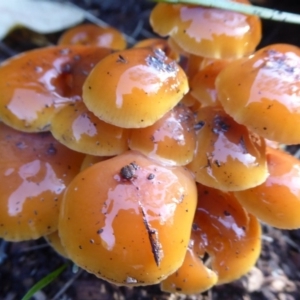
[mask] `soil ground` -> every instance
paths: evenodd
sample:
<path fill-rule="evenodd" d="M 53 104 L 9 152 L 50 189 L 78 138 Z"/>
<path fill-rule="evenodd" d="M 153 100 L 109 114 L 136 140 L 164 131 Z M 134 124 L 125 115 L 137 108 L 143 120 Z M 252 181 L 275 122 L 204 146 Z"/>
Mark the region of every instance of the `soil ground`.
<path fill-rule="evenodd" d="M 94 276 L 81 270 L 74 270 L 74 266 L 55 253 L 43 239 L 33 241 L 17 243 L 9 243 L 0 240 L 0 300 L 19 300 L 33 284 L 66 262 L 70 265 L 53 283 L 37 293 L 34 299 L 39 300 L 51 299 L 70 300 L 155 299 L 179 299 L 242 300 L 295 300 L 300 299 L 300 230 L 286 231 L 279 230 L 263 225 L 263 249 L 259 260 L 251 272 L 239 280 L 229 284 L 215 287 L 207 293 L 188 297 L 178 295 L 162 293 L 158 286 L 154 286 L 135 288 L 117 287 L 98 279 Z M 72 2 L 77 5 L 137 40 L 153 36 L 148 20 L 150 11 L 153 6 L 151 2 L 131 0 L 73 0 Z M 300 25 L 293 25 L 264 21 L 264 36 L 260 46 L 273 43 L 289 43 L 300 45 Z M 25 31 L 20 30 L 6 37 L 0 44 L 0 60 L 7 58 L 15 53 L 36 47 L 36 39 L 32 39 L 32 34 Z M 296 0 L 276 1 L 255 1 L 263 5 L 287 11 L 300 12 L 300 3 Z M 47 41 L 54 43 L 60 34 L 45 36 Z M 295 152 L 299 147 L 290 147 L 290 152 Z M 43 40 L 39 36 L 39 41 Z"/>

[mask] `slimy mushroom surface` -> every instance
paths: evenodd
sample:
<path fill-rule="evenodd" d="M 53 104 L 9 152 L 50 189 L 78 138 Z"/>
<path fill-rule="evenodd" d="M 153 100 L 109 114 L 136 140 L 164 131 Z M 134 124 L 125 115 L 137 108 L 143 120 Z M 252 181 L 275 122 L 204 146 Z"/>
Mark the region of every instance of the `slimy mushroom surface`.
<path fill-rule="evenodd" d="M 265 182 L 258 186 L 244 191 L 236 192 L 235 195 L 240 202 L 248 211 L 256 216 L 262 221 L 274 227 L 285 229 L 292 229 L 299 228 L 300 224 L 300 161 L 296 158 L 278 149 L 267 148 L 267 159 L 269 175 Z"/>
<path fill-rule="evenodd" d="M 19 241 L 35 239 L 53 232 L 57 230 L 59 209 L 62 195 L 66 187 L 73 178 L 79 171 L 84 155 L 73 151 L 62 145 L 54 139 L 50 133 L 27 133 L 19 132 L 1 123 L 0 124 L 0 179 L 1 183 L 0 188 L 0 237 L 10 241 Z"/>
<path fill-rule="evenodd" d="M 165 55 L 163 51 L 159 49 L 134 48 L 111 54 L 99 62 L 92 71 L 86 80 L 83 87 L 83 100 L 89 110 L 105 122 L 124 128 L 137 128 L 150 126 L 176 105 L 188 91 L 188 84 L 186 75 L 179 65 Z"/>
<path fill-rule="evenodd" d="M 300 142 L 300 130 L 296 130 L 300 125 L 300 50 L 298 47 L 286 44 L 274 44 L 261 49 L 248 58 L 243 59 L 233 62 L 221 71 L 216 80 L 216 86 L 219 99 L 226 112 L 234 118 L 237 122 L 245 125 L 252 131 L 260 135 L 265 138 L 287 144 L 295 144 Z"/>
<path fill-rule="evenodd" d="M 153 10 L 150 17 L 150 22 L 154 31 L 163 36 L 170 35 L 173 41 L 186 52 L 196 55 L 214 58 L 219 58 L 232 59 L 242 57 L 251 54 L 255 49 L 261 38 L 261 23 L 258 17 L 253 15 L 249 16 L 227 10 L 183 4 L 171 4 L 159 3 Z M 235 1 L 249 4 L 250 1 L 242 0 Z"/>
<path fill-rule="evenodd" d="M 112 50 L 95 47 L 76 46 L 56 46 L 33 50 L 20 54 L 5 61 L 0 66 L 0 78 L 6 78 L 0 81 L 0 119 L 8 125 L 18 130 L 29 132 L 37 132 L 49 130 L 52 116 L 63 107 L 68 104 L 81 100 L 81 90 L 83 81 L 92 67 L 91 60 L 99 61 L 102 57 L 111 52 Z M 86 57 L 86 63 L 83 62 L 82 57 Z"/>
<path fill-rule="evenodd" d="M 183 105 L 177 105 L 160 119 L 152 125 L 145 128 L 131 129 L 129 140 L 129 147 L 130 149 L 139 151 L 150 158 L 154 159 L 166 165 L 186 165 L 193 159 L 195 146 L 196 146 L 196 139 L 194 127 L 195 123 L 193 112 L 190 109 Z"/>
<path fill-rule="evenodd" d="M 196 136 L 197 146 L 195 151 L 195 155 L 191 163 L 187 166 L 195 175 L 195 180 L 200 183 L 211 187 L 226 191 L 236 191 L 246 189 L 261 184 L 267 178 L 268 174 L 265 151 L 266 148 L 264 139 L 248 131 L 246 127 L 237 123 L 228 115 L 224 111 L 221 107 L 211 107 L 207 106 L 198 110 L 196 118 Z"/>
<path fill-rule="evenodd" d="M 68 255 L 76 264 L 99 277 L 116 284 L 123 285 L 144 285 L 158 283 L 169 275 L 177 270 L 183 262 L 189 241 L 190 235 L 190 230 L 196 206 L 196 186 L 189 172 L 181 167 L 166 168 L 150 160 L 137 152 L 129 151 L 116 157 L 95 164 L 82 172 L 73 180 L 65 194 L 61 209 L 59 227 L 60 237 Z"/>
<path fill-rule="evenodd" d="M 178 293 L 188 295 L 197 294 L 202 293 L 210 288 L 217 283 L 218 277 L 216 273 L 205 266 L 201 258 L 197 256 L 193 249 L 188 248 L 185 259 L 182 265 L 176 272 L 172 274 L 164 280 L 160 284 L 162 291 L 173 293 Z M 191 248 L 193 247 L 191 244 Z"/>
<path fill-rule="evenodd" d="M 237 279 L 247 273 L 255 263 L 259 256 L 261 248 L 261 229 L 257 218 L 250 214 L 248 214 L 231 193 L 227 193 L 198 184 L 198 204 L 192 228 L 192 240 L 194 240 L 194 250 L 200 257 L 207 253 L 211 260 L 211 268 L 218 276 L 218 280 L 217 284 L 227 283 Z"/>
<path fill-rule="evenodd" d="M 215 86 L 215 80 L 217 76 L 220 72 L 229 62 L 228 60 L 210 60 L 210 62 L 206 59 L 201 63 L 205 66 L 196 72 L 196 73 L 192 78 L 190 82 L 190 93 L 204 106 L 212 106 L 221 105 L 218 99 L 218 95 Z"/>
<path fill-rule="evenodd" d="M 77 102 L 66 106 L 54 115 L 51 122 L 51 131 L 54 137 L 63 144 L 73 150 L 87 154 L 101 156 L 113 156 L 125 152 L 128 148 L 127 139 L 128 141 L 129 130 L 106 123 L 98 118 L 91 112 L 86 107 L 82 101 Z"/>
<path fill-rule="evenodd" d="M 64 45 L 62 46 L 73 45 L 77 45 L 94 46 L 103 47 L 116 50 L 122 50 L 126 48 L 126 40 L 121 32 L 112 27 L 101 27 L 94 24 L 82 24 L 77 26 L 70 29 L 63 33 L 58 42 L 58 45 Z"/>

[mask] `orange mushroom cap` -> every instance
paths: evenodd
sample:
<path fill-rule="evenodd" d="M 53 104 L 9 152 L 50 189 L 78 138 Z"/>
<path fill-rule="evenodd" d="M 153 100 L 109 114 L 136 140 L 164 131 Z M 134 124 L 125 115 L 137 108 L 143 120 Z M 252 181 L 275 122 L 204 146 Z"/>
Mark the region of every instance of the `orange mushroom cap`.
<path fill-rule="evenodd" d="M 284 44 L 275 44 L 261 49 L 248 58 L 236 61 L 228 65 L 219 75 L 216 80 L 216 85 L 219 98 L 226 112 L 234 118 L 237 122 L 245 125 L 252 131 L 268 139 L 288 144 L 300 143 L 300 131 L 294 129 L 300 127 L 300 83 L 299 79 L 300 73 L 300 49 L 295 46 Z"/>
<path fill-rule="evenodd" d="M 0 66 L 0 78 L 6 78 L 0 81 L 0 118 L 3 122 L 16 129 L 29 132 L 45 131 L 49 129 L 52 116 L 65 105 L 81 99 L 81 88 L 73 91 L 74 85 L 77 86 L 78 82 L 82 81 L 82 77 L 86 78 L 85 69 L 81 63 L 80 68 L 73 67 L 80 61 L 82 56 L 89 55 L 93 52 L 97 52 L 98 58 L 110 53 L 110 49 L 92 48 L 81 46 L 56 46 L 28 51 L 5 61 Z"/>
<path fill-rule="evenodd" d="M 78 174 L 69 186 L 65 194 L 61 208 L 59 227 L 60 237 L 68 255 L 76 264 L 99 277 L 119 285 L 145 285 L 157 283 L 178 269 L 183 262 L 190 237 L 190 230 L 195 210 L 197 197 L 195 184 L 189 172 L 180 167 L 166 168 L 150 160 L 137 152 L 130 151 L 112 158 L 98 163 Z"/>
<path fill-rule="evenodd" d="M 49 234 L 57 230 L 58 224 L 58 216 L 62 195 L 66 187 L 73 178 L 79 171 L 83 159 L 83 155 L 73 151 L 60 144 L 52 137 L 50 133 L 25 133 L 16 131 L 0 122 L 0 179 L 1 183 L 0 190 L 0 237 L 10 241 L 19 241 L 33 239 Z"/>
<path fill-rule="evenodd" d="M 148 127 L 131 130 L 128 144 L 130 149 L 138 151 L 151 158 L 156 160 L 165 165 L 186 165 L 193 159 L 194 153 L 194 149 L 196 145 L 196 140 L 194 128 L 195 122 L 193 112 L 188 108 L 182 105 L 177 105 L 160 119 L 152 125 Z"/>
<path fill-rule="evenodd" d="M 253 15 L 249 16 L 234 12 L 220 9 L 181 4 L 167 4 L 159 3 L 153 10 L 150 17 L 150 22 L 154 31 L 163 36 L 170 35 L 175 42 L 185 51 L 195 55 L 216 58 L 237 58 L 251 54 L 255 49 L 261 38 L 261 23 L 259 18 Z M 249 4 L 248 0 L 238 0 L 234 1 Z"/>
<path fill-rule="evenodd" d="M 217 91 L 215 87 L 215 80 L 220 71 L 229 64 L 229 60 L 212 60 L 209 64 L 207 61 L 203 61 L 203 64 L 208 64 L 197 72 L 190 81 L 190 91 L 191 95 L 197 99 L 203 106 L 211 106 L 220 105 L 218 98 Z"/>
<path fill-rule="evenodd" d="M 143 48 L 134 48 L 111 54 L 99 62 L 89 75 L 83 87 L 83 99 L 88 109 L 105 122 L 125 128 L 136 128 L 150 126 L 176 105 L 188 90 L 188 84 L 186 76 L 181 68 L 173 61 L 166 57 L 163 51 L 158 49 L 154 50 Z"/>
<path fill-rule="evenodd" d="M 104 160 L 111 158 L 111 157 L 102 156 L 86 155 L 83 160 L 81 166 L 80 171 L 82 171 L 95 164 Z"/>
<path fill-rule="evenodd" d="M 219 107 L 213 107 L 207 106 L 198 110 L 196 118 L 196 124 L 195 129 L 197 130 L 196 137 L 197 145 L 194 157 L 191 163 L 186 166 L 195 174 L 195 180 L 200 183 L 211 187 L 226 191 L 235 191 L 242 190 L 259 185 L 266 180 L 268 173 L 265 152 L 266 147 L 264 139 L 248 131 L 246 127 L 237 123 Z"/>
<path fill-rule="evenodd" d="M 237 279 L 248 272 L 255 263 L 259 256 L 261 248 L 261 229 L 259 223 L 255 217 L 247 213 L 235 198 L 232 193 L 227 193 L 198 184 L 198 204 L 192 228 L 192 238 L 194 241 L 194 250 L 198 255 L 203 256 L 206 252 L 211 260 L 211 268 L 218 276 L 218 284 L 227 283 Z"/>
<path fill-rule="evenodd" d="M 128 142 L 129 130 L 106 123 L 98 118 L 91 112 L 86 107 L 82 101 L 63 107 L 59 112 L 55 114 L 51 121 L 51 132 L 56 139 L 69 148 L 82 153 L 101 156 L 113 156 L 125 152 L 128 148 Z"/>
<path fill-rule="evenodd" d="M 264 222 L 272 226 L 283 229 L 295 229 L 300 227 L 300 161 L 296 158 L 278 149 L 267 148 L 267 158 L 269 173 L 269 175 L 265 182 L 258 186 L 244 191 L 236 192 L 235 195 L 240 202 L 248 211 L 256 216 Z"/>
<path fill-rule="evenodd" d="M 177 26 L 176 21 L 177 23 L 177 17 L 179 13 L 179 10 L 180 6 L 176 5 L 172 5 L 165 3 L 158 3 L 153 9 L 150 16 L 150 23 L 155 32 L 159 34 L 161 36 L 169 36 L 175 26 Z"/>
<path fill-rule="evenodd" d="M 192 78 L 198 73 L 201 68 L 202 64 L 205 59 L 201 56 L 198 56 L 190 54 L 187 59 L 187 65 L 185 69 L 187 75 L 189 79 L 189 82 L 191 82 Z M 172 38 L 168 39 L 171 40 L 171 39 Z"/>
<path fill-rule="evenodd" d="M 183 106 L 187 106 L 191 111 L 196 112 L 200 109 L 201 105 L 201 103 L 195 98 L 191 95 L 190 90 L 181 100 L 179 103 L 185 105 Z"/>
<path fill-rule="evenodd" d="M 171 38 L 173 37 L 169 37 L 168 39 L 168 43 L 170 47 L 174 52 L 178 53 L 183 56 L 188 57 L 191 55 L 191 54 L 187 52 L 180 46 L 178 44 L 174 39 Z M 189 75 L 189 73 L 186 74 Z"/>
<path fill-rule="evenodd" d="M 185 259 L 182 265 L 176 272 L 172 274 L 161 282 L 161 290 L 166 292 L 173 293 L 180 293 L 188 295 L 201 293 L 209 289 L 217 283 L 218 279 L 217 274 L 205 266 L 200 258 L 196 255 L 194 251 L 189 247 L 186 254 Z"/>
<path fill-rule="evenodd" d="M 66 258 L 68 258 L 67 254 L 65 251 L 64 247 L 62 246 L 58 231 L 56 231 L 48 235 L 44 236 L 44 238 L 48 243 L 57 253 Z"/>
<path fill-rule="evenodd" d="M 68 46 L 72 49 L 78 49 L 78 54 L 72 58 L 72 60 L 66 64 L 63 68 L 63 79 L 61 85 L 64 89 L 64 96 L 74 99 L 78 101 L 82 100 L 82 88 L 85 81 L 87 77 L 96 64 L 106 56 L 112 53 L 114 51 L 108 48 L 104 48 L 93 46 L 78 46 L 74 45 L 72 46 Z"/>
<path fill-rule="evenodd" d="M 62 46 L 72 45 L 76 45 L 95 46 L 108 48 L 116 50 L 122 50 L 126 48 L 126 40 L 122 34 L 116 29 L 112 27 L 101 27 L 94 24 L 82 24 L 77 26 L 70 29 L 63 33 L 58 42 L 58 45 L 64 45 Z"/>

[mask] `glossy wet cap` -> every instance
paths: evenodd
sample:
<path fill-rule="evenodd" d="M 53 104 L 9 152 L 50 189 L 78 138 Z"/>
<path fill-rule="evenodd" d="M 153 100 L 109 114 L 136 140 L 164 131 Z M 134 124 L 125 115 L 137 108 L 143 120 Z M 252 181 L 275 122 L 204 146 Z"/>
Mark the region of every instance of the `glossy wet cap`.
<path fill-rule="evenodd" d="M 135 48 L 111 54 L 99 62 L 89 75 L 83 87 L 83 99 L 88 109 L 105 122 L 118 126 L 126 128 L 136 128 L 150 126 L 176 105 L 188 90 L 188 84 L 186 76 L 183 70 L 175 62 L 168 58 L 162 50 L 154 50 L 142 48 Z"/>
<path fill-rule="evenodd" d="M 204 106 L 212 106 L 221 105 L 218 99 L 218 95 L 215 86 L 215 80 L 220 71 L 229 64 L 229 60 L 210 60 L 210 63 L 206 58 L 202 62 L 205 66 L 194 75 L 190 81 L 190 93 Z"/>
<path fill-rule="evenodd" d="M 181 267 L 174 273 L 161 282 L 160 286 L 162 291 L 172 293 L 176 293 L 188 295 L 197 294 L 201 293 L 209 289 L 217 283 L 218 279 L 217 274 L 205 266 L 202 260 L 196 254 L 193 250 L 191 245 L 188 249 L 186 254 L 185 259 Z"/>
<path fill-rule="evenodd" d="M 82 61 L 82 57 L 93 56 L 97 52 L 97 62 L 102 57 L 110 52 L 110 49 L 92 48 L 72 45 L 67 47 L 59 46 L 44 48 L 28 51 L 7 60 L 0 65 L 0 78 L 6 78 L 0 81 L 0 119 L 5 123 L 18 130 L 30 132 L 48 131 L 52 116 L 65 105 L 72 103 L 81 99 L 81 95 L 82 77 L 86 77 L 86 69 L 83 65 Z"/>
<path fill-rule="evenodd" d="M 235 193 L 235 195 L 240 202 L 248 211 L 256 216 L 264 222 L 272 226 L 283 229 L 295 229 L 300 227 L 300 161 L 296 158 L 278 149 L 267 148 L 267 158 L 269 175 L 266 181 L 262 184 L 254 188 Z"/>
<path fill-rule="evenodd" d="M 193 113 L 190 109 L 183 105 L 178 105 L 168 112 L 159 120 L 149 127 L 137 129 L 133 129 L 130 131 L 129 142 L 129 149 L 136 150 L 153 159 L 165 165 L 186 165 L 193 159 L 195 146 L 196 146 L 196 137 L 194 127 L 195 121 Z"/>
<path fill-rule="evenodd" d="M 110 26 L 106 27 L 101 27 L 94 24 L 83 24 L 72 28 L 63 33 L 58 42 L 58 45 L 78 45 L 95 46 L 108 48 L 116 50 L 122 50 L 126 48 L 126 41 L 124 37 L 121 32 Z"/>
<path fill-rule="evenodd" d="M 150 23 L 154 31 L 160 35 L 161 36 L 166 36 L 170 35 L 173 30 L 176 25 L 177 27 L 176 21 L 177 23 L 177 17 L 179 13 L 180 6 L 176 5 L 173 5 L 165 3 L 158 3 L 153 9 L 150 16 Z"/>
<path fill-rule="evenodd" d="M 285 44 L 274 44 L 261 49 L 247 59 L 242 59 L 232 63 L 225 68 L 217 77 L 216 84 L 219 98 L 226 112 L 232 116 L 237 122 L 245 125 L 252 131 L 268 139 L 288 144 L 300 143 L 300 131 L 294 129 L 300 127 L 300 104 L 299 100 L 300 94 L 299 90 L 300 86 L 299 75 L 300 77 L 300 51 L 298 47 Z"/>
<path fill-rule="evenodd" d="M 185 51 L 195 55 L 214 58 L 228 58 L 232 59 L 242 57 L 252 53 L 260 41 L 261 37 L 261 23 L 259 17 L 252 15 L 250 16 L 231 11 L 192 5 L 178 4 L 169 4 L 159 3 L 153 10 L 150 17 L 150 22 L 154 31 L 163 36 L 170 35 L 173 40 Z M 251 2 L 244 0 L 237 1 L 238 2 L 249 4 Z"/>
<path fill-rule="evenodd" d="M 218 274 L 218 284 L 227 283 L 237 279 L 247 273 L 255 264 L 260 254 L 261 246 L 261 229 L 258 220 L 252 215 L 247 213 L 235 198 L 232 193 L 227 193 L 198 184 L 198 204 L 192 228 L 192 235 L 191 237 L 194 241 L 194 250 L 198 255 L 203 257 L 206 252 L 209 256 L 211 269 Z"/>
<path fill-rule="evenodd" d="M 83 159 L 83 155 L 73 151 L 60 144 L 52 137 L 50 133 L 23 133 L 10 128 L 2 123 L 0 123 L 0 150 L 1 154 L 0 161 L 0 237 L 10 241 L 20 241 L 38 238 L 51 233 L 57 230 L 59 209 L 62 195 L 66 187 L 79 171 Z"/>
<path fill-rule="evenodd" d="M 248 131 L 246 127 L 237 123 L 228 115 L 224 111 L 221 107 L 213 107 L 207 106 L 198 110 L 196 117 L 196 126 L 195 124 L 197 146 L 195 152 L 194 158 L 187 167 L 194 173 L 196 181 L 202 184 L 225 191 L 235 191 L 242 190 L 259 185 L 266 180 L 268 174 L 265 150 L 266 148 L 264 139 Z"/>
<path fill-rule="evenodd" d="M 191 227 L 196 205 L 196 189 L 194 181 L 189 172 L 180 167 L 169 168 L 163 167 L 135 151 L 129 151 L 123 154 L 96 164 L 80 173 L 69 186 L 64 197 L 61 210 L 59 226 L 60 237 L 68 255 L 76 264 L 99 277 L 119 285 L 147 285 L 159 282 L 178 269 L 183 262 L 189 241 Z"/>
<path fill-rule="evenodd" d="M 128 148 L 128 142 L 129 130 L 106 123 L 98 118 L 91 112 L 86 107 L 84 103 L 80 101 L 70 105 L 67 105 L 54 115 L 51 122 L 51 131 L 54 137 L 63 144 L 73 150 L 87 154 L 101 156 L 113 156 L 125 152 Z"/>

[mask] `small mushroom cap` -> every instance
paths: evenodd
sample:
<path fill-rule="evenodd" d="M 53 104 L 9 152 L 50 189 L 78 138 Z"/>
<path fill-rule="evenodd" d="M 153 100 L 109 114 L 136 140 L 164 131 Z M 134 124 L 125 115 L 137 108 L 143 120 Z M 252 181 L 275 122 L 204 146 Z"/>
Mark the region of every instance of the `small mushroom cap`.
<path fill-rule="evenodd" d="M 295 229 L 300 227 L 300 161 L 296 158 L 278 149 L 267 148 L 267 159 L 269 172 L 270 174 L 264 183 L 254 188 L 235 193 L 235 195 L 240 202 L 246 209 L 248 211 L 264 222 L 272 226 L 283 229 Z"/>
<path fill-rule="evenodd" d="M 6 79 L 0 81 L 0 119 L 5 123 L 18 130 L 29 132 L 47 131 L 53 115 L 66 104 L 72 103 L 81 98 L 81 89 L 73 90 L 74 86 L 73 81 L 77 84 L 79 79 L 74 78 L 72 73 L 74 64 L 81 60 L 81 56 L 97 51 L 99 57 L 106 55 L 111 50 L 98 48 L 90 48 L 83 46 L 57 46 L 33 50 L 23 53 L 7 60 L 0 65 L 0 78 Z M 84 70 L 81 64 L 80 69 L 76 67 L 77 76 L 82 78 Z"/>
<path fill-rule="evenodd" d="M 108 48 L 116 50 L 122 50 L 126 48 L 126 40 L 121 32 L 112 27 L 101 27 L 94 24 L 83 24 L 72 28 L 63 33 L 58 42 L 58 45 L 64 45 L 62 46 L 72 45 L 76 45 L 95 46 Z"/>
<path fill-rule="evenodd" d="M 128 142 L 129 130 L 106 123 L 98 118 L 91 112 L 86 107 L 82 101 L 63 107 L 59 112 L 55 114 L 51 121 L 51 132 L 57 140 L 69 148 L 73 150 L 87 154 L 101 156 L 113 156 L 125 152 L 128 148 Z"/>
<path fill-rule="evenodd" d="M 172 274 L 161 282 L 160 286 L 162 291 L 172 293 L 180 293 L 188 295 L 201 293 L 209 289 L 217 283 L 218 277 L 216 273 L 205 266 L 200 258 L 196 255 L 192 249 L 188 248 L 184 261 L 182 265 L 176 272 Z"/>
<path fill-rule="evenodd" d="M 252 15 L 250 16 L 226 10 L 191 5 L 179 4 L 165 4 L 159 3 L 153 10 L 150 17 L 150 22 L 154 31 L 163 36 L 170 35 L 177 44 L 187 52 L 195 55 L 216 58 L 228 58 L 232 59 L 242 57 L 252 53 L 260 41 L 261 37 L 261 23 L 259 17 Z M 238 0 L 234 2 L 239 2 L 249 4 L 248 0 Z"/>
<path fill-rule="evenodd" d="M 226 191 L 235 191 L 242 190 L 259 185 L 266 180 L 268 174 L 265 150 L 266 148 L 264 139 L 255 134 L 249 132 L 245 126 L 237 123 L 219 107 L 210 107 L 199 108 L 196 118 L 196 147 L 194 159 L 187 166 L 195 175 L 195 180 L 200 183 L 211 187 Z"/>
<path fill-rule="evenodd" d="M 83 160 L 81 166 L 80 171 L 82 171 L 95 164 L 104 160 L 111 158 L 111 157 L 102 156 L 86 155 Z"/>
<path fill-rule="evenodd" d="M 74 46 L 68 46 L 76 49 L 78 48 L 78 54 L 72 58 L 70 62 L 65 65 L 62 72 L 63 79 L 62 84 L 64 87 L 64 94 L 65 96 L 78 101 L 82 100 L 82 88 L 85 81 L 87 77 L 96 64 L 105 57 L 114 51 L 108 48 L 104 48 L 93 46 Z"/>
<path fill-rule="evenodd" d="M 257 218 L 249 213 L 249 222 L 248 227 L 244 236 L 240 241 L 235 240 L 230 240 L 233 244 L 232 249 L 228 248 L 221 254 L 215 254 L 215 258 L 212 262 L 212 267 L 214 271 L 219 275 L 218 284 L 222 284 L 230 282 L 235 280 L 241 277 L 251 270 L 252 267 L 254 266 L 258 259 L 261 251 L 261 227 L 259 222 Z M 226 261 L 224 266 L 224 261 L 223 257 L 226 257 Z"/>
<path fill-rule="evenodd" d="M 189 172 L 180 167 L 166 168 L 150 160 L 137 152 L 130 151 L 112 158 L 98 163 L 78 174 L 69 186 L 65 194 L 61 210 L 59 226 L 60 237 L 68 255 L 76 264 L 99 277 L 119 285 L 147 285 L 159 282 L 178 269 L 183 262 L 189 241 L 192 222 L 195 211 L 197 197 L 195 184 Z"/>
<path fill-rule="evenodd" d="M 143 48 L 134 48 L 111 54 L 99 62 L 89 75 L 83 87 L 83 99 L 88 109 L 105 122 L 125 128 L 136 128 L 150 126 L 176 105 L 188 90 L 188 84 L 186 76 L 183 70 L 173 61 L 166 57 L 163 51 L 158 49 L 154 50 Z"/>
<path fill-rule="evenodd" d="M 195 122 L 193 112 L 185 106 L 181 105 L 177 105 L 151 126 L 145 128 L 133 129 L 131 130 L 128 144 L 130 149 L 139 151 L 150 158 L 154 159 L 165 165 L 186 165 L 193 159 L 194 153 L 194 149 L 196 145 L 196 138 L 194 128 Z"/>
<path fill-rule="evenodd" d="M 218 98 L 217 91 L 215 87 L 215 80 L 217 76 L 223 68 L 229 64 L 229 60 L 214 60 L 196 73 L 193 77 L 190 82 L 190 93 L 204 106 L 211 106 L 220 105 Z"/>
<path fill-rule="evenodd" d="M 189 54 L 187 60 L 186 72 L 190 82 L 192 79 L 199 71 L 202 67 L 203 62 L 205 59 L 204 57 L 195 55 Z M 171 38 L 168 40 L 172 40 Z"/>
<path fill-rule="evenodd" d="M 176 21 L 177 23 L 177 17 L 179 13 L 179 6 L 175 5 L 171 5 L 166 3 L 158 3 L 153 9 L 150 16 L 150 23 L 154 31 L 161 36 L 166 36 L 170 35 L 173 30 L 176 25 L 177 27 Z"/>
<path fill-rule="evenodd" d="M 68 258 L 67 254 L 65 251 L 64 247 L 62 246 L 58 231 L 56 231 L 48 235 L 44 236 L 45 239 L 48 243 L 57 253 L 66 258 Z"/>
<path fill-rule="evenodd" d="M 212 270 L 218 274 L 218 284 L 227 283 L 237 279 L 245 274 L 252 268 L 259 256 L 261 248 L 261 229 L 259 223 L 255 217 L 247 213 L 235 198 L 232 193 L 227 193 L 198 184 L 198 204 L 192 228 L 192 238 L 194 241 L 194 250 L 200 256 L 206 253 L 210 256 Z"/>
<path fill-rule="evenodd" d="M 194 112 L 196 112 L 200 109 L 201 105 L 201 104 L 197 99 L 192 96 L 190 91 L 181 99 L 180 104 L 182 104 L 188 107 L 188 108 Z"/>
<path fill-rule="evenodd" d="M 268 139 L 288 144 L 300 143 L 300 130 L 294 130 L 300 127 L 300 83 L 299 79 L 300 71 L 300 49 L 295 46 L 284 44 L 274 44 L 261 49 L 247 59 L 242 59 L 229 64 L 226 68 L 222 70 L 216 80 L 216 85 L 219 99 L 226 112 L 234 118 L 237 122 L 245 125 L 252 131 Z"/>
<path fill-rule="evenodd" d="M 187 52 L 180 46 L 178 44 L 174 39 L 171 38 L 173 37 L 169 37 L 168 39 L 168 43 L 171 49 L 177 53 L 178 53 L 183 56 L 188 57 L 191 55 L 191 54 Z M 188 71 L 187 74 L 188 75 L 189 75 Z"/>
<path fill-rule="evenodd" d="M 52 137 L 50 133 L 27 133 L 19 132 L 1 123 L 0 124 L 0 179 L 1 183 L 0 190 L 0 237 L 10 241 L 19 241 L 33 239 L 49 234 L 57 230 L 59 209 L 62 195 L 66 187 L 73 178 L 79 171 L 83 159 L 83 155 L 73 151 L 60 144 Z"/>

